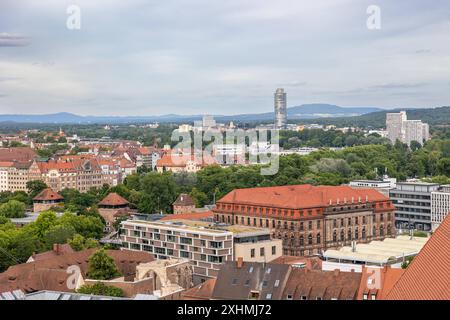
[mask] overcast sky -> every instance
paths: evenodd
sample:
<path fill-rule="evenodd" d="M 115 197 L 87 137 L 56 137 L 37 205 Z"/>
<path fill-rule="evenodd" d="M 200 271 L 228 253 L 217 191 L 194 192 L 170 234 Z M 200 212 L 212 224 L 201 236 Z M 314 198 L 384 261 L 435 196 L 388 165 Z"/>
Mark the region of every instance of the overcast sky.
<path fill-rule="evenodd" d="M 450 104 L 450 1 L 446 0 L 275 0 L 0 0 L 0 113 L 37 113 L 68 112 L 84 115 L 158 115 L 171 113 L 184 114 L 227 114 L 265 112 L 273 110 L 273 91 L 283 86 L 288 93 L 288 106 L 310 103 L 327 103 L 346 106 L 413 107 L 434 107 Z M 67 6 L 77 4 L 81 10 L 81 30 L 69 30 L 66 26 Z M 374 4 L 381 8 L 381 30 L 369 30 L 366 25 L 368 6 Z"/>

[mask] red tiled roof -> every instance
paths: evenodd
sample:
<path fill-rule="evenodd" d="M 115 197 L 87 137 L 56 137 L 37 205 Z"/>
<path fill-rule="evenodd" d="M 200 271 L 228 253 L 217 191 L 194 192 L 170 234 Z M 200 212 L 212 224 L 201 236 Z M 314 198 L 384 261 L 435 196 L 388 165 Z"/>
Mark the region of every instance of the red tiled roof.
<path fill-rule="evenodd" d="M 198 220 L 210 218 L 213 218 L 214 215 L 212 211 L 207 211 L 203 212 L 198 212 L 190 213 L 176 214 L 168 215 L 162 218 L 161 221 L 170 220 L 178 220 L 176 219 L 185 220 Z"/>
<path fill-rule="evenodd" d="M 216 282 L 216 278 L 211 278 L 200 284 L 187 290 L 182 293 L 182 299 L 185 300 L 207 300 L 211 299 L 211 298 L 214 288 Z"/>
<path fill-rule="evenodd" d="M 211 156 L 206 155 L 200 156 L 202 155 L 181 154 L 173 153 L 164 154 L 161 158 L 157 160 L 157 167 L 184 167 L 191 161 L 195 162 L 196 165 L 201 166 L 206 166 L 210 165 L 217 164 L 217 162 L 215 158 Z"/>
<path fill-rule="evenodd" d="M 388 197 L 373 189 L 354 189 L 349 186 L 314 186 L 307 184 L 303 185 L 268 187 L 241 189 L 236 189 L 232 191 L 219 200 L 217 204 L 226 203 L 252 205 L 295 209 L 328 207 L 330 205 L 343 204 L 345 203 L 350 204 L 353 200 L 356 205 L 360 201 L 363 203 L 367 202 L 389 201 Z"/>
<path fill-rule="evenodd" d="M 45 188 L 47 189 L 42 190 L 38 195 L 33 198 L 34 201 L 40 201 L 59 200 L 63 200 L 64 198 L 60 195 L 54 191 L 50 188 Z"/>
<path fill-rule="evenodd" d="M 399 268 L 393 268 L 385 266 L 384 268 L 372 267 L 370 268 L 363 266 L 362 271 L 362 275 L 361 282 L 358 294 L 358 300 L 363 300 L 365 294 L 367 295 L 367 299 L 371 301 L 371 295 L 374 294 L 377 300 L 381 300 L 385 298 L 399 279 L 403 274 L 406 270 Z M 380 283 L 373 282 L 373 285 L 369 285 L 369 277 Z M 379 274 L 377 274 L 372 273 L 377 270 L 379 270 Z M 373 274 L 376 276 L 372 277 Z"/>
<path fill-rule="evenodd" d="M 5 292 L 19 289 L 28 293 L 43 290 L 70 292 L 74 290 L 68 287 L 69 279 L 73 274 L 67 271 L 70 266 L 79 266 L 83 278 L 86 274 L 90 257 L 98 249 L 89 249 L 81 251 L 59 255 L 52 258 L 15 265 L 10 267 L 4 272 L 0 274 L 0 292 Z M 136 264 L 154 261 L 153 255 L 143 251 L 119 250 L 107 250 L 107 254 L 113 259 L 119 271 L 126 276 L 133 275 L 136 270 Z"/>
<path fill-rule="evenodd" d="M 36 254 L 34 254 L 30 257 L 35 261 L 39 261 L 53 258 L 57 256 L 66 254 L 70 254 L 75 252 L 69 244 L 54 244 L 54 246 L 53 250 L 48 251 Z"/>
<path fill-rule="evenodd" d="M 126 205 L 130 203 L 125 199 L 116 193 L 109 193 L 104 199 L 98 203 L 98 205 L 107 206 L 113 206 Z"/>
<path fill-rule="evenodd" d="M 14 161 L 25 162 L 30 161 L 37 156 L 36 152 L 32 149 L 28 147 L 15 147 L 11 148 L 0 148 L 0 161 Z"/>
<path fill-rule="evenodd" d="M 444 220 L 419 253 L 413 260 L 387 297 L 386 300 L 450 300 L 450 214 Z"/>

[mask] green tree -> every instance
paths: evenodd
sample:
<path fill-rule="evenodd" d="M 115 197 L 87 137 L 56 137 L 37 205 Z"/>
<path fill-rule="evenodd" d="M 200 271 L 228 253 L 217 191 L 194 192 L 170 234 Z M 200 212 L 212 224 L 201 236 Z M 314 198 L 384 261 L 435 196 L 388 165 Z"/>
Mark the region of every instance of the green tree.
<path fill-rule="evenodd" d="M 96 295 L 102 296 L 123 297 L 124 293 L 122 289 L 117 287 L 112 286 L 108 286 L 103 283 L 99 282 L 98 282 L 93 285 L 84 285 L 80 287 L 77 291 L 78 293 Z"/>
<path fill-rule="evenodd" d="M 8 202 L 0 205 L 0 215 L 1 215 L 8 218 L 21 218 L 25 216 L 25 213 L 26 207 L 24 203 L 16 200 L 9 200 Z"/>
<path fill-rule="evenodd" d="M 73 250 L 78 251 L 80 251 L 93 248 L 98 248 L 99 244 L 95 239 L 91 238 L 86 238 L 79 234 L 75 234 L 72 238 L 68 240 L 69 245 L 71 246 Z"/>
<path fill-rule="evenodd" d="M 102 280 L 109 280 L 120 276 L 121 275 L 117 268 L 115 264 L 114 259 L 107 255 L 106 250 L 100 249 L 90 256 L 89 261 L 87 276 L 91 279 Z"/>
<path fill-rule="evenodd" d="M 49 187 L 41 180 L 31 180 L 26 183 L 26 186 L 29 194 L 31 198 L 33 198 L 40 193 L 40 192 Z"/>
<path fill-rule="evenodd" d="M 194 202 L 197 208 L 201 208 L 208 204 L 208 196 L 203 192 L 194 187 L 191 192 L 190 195 Z"/>
<path fill-rule="evenodd" d="M 66 243 L 69 239 L 73 237 L 75 233 L 75 229 L 72 226 L 68 225 L 63 225 L 59 224 L 51 227 L 50 228 L 45 234 L 43 238 L 44 243 L 45 243 L 47 248 L 50 249 L 52 248 L 53 244 L 62 244 Z"/>

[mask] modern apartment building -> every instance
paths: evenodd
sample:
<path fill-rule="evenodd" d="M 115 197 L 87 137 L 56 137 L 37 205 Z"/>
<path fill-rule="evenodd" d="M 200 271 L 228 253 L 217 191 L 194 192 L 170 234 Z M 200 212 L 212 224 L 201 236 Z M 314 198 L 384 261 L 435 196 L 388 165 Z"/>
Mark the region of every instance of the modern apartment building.
<path fill-rule="evenodd" d="M 387 137 L 390 139 L 392 143 L 395 143 L 397 139 L 398 140 L 403 141 L 404 133 L 404 131 L 403 122 L 407 120 L 407 116 L 405 111 L 402 111 L 398 113 L 388 113 L 387 112 L 386 117 Z"/>
<path fill-rule="evenodd" d="M 157 259 L 178 258 L 186 258 L 190 260 L 193 265 L 194 282 L 199 282 L 212 277 L 216 277 L 222 263 L 233 260 L 233 233 L 229 231 L 225 230 L 207 228 L 207 224 L 193 221 L 161 222 L 154 222 L 139 220 L 128 220 L 121 223 L 121 227 L 120 238 L 124 247 L 133 250 L 140 250 L 153 253 Z"/>
<path fill-rule="evenodd" d="M 431 231 L 431 194 L 439 189 L 439 184 L 429 183 L 405 182 L 397 183 L 397 188 L 390 190 L 390 198 L 395 207 L 395 224 L 397 229 L 413 229 L 427 231 Z"/>
<path fill-rule="evenodd" d="M 450 212 L 450 185 L 442 185 L 438 190 L 431 192 L 431 216 L 432 230 L 435 231 Z"/>
<path fill-rule="evenodd" d="M 396 187 L 396 178 L 383 177 L 385 178 L 378 180 L 355 180 L 350 182 L 349 185 L 354 188 L 372 188 L 380 192 L 384 195 L 388 197 L 389 197 L 389 190 L 390 190 Z"/>
<path fill-rule="evenodd" d="M 287 121 L 287 95 L 282 88 L 278 88 L 275 93 L 274 96 L 274 105 L 275 119 L 274 124 L 276 129 L 282 129 L 286 127 Z"/>
<path fill-rule="evenodd" d="M 421 145 L 425 141 L 430 140 L 429 129 L 429 125 L 426 123 L 424 123 L 420 120 L 407 120 L 407 116 L 405 111 L 402 111 L 398 113 L 387 113 L 386 118 L 387 136 L 393 144 L 398 140 L 409 145 L 410 146 L 412 141 L 418 141 Z"/>
<path fill-rule="evenodd" d="M 354 241 L 366 243 L 372 240 L 381 240 L 395 235 L 394 220 L 394 208 L 389 198 L 372 189 L 354 189 L 348 186 L 324 186 L 299 185 L 295 186 L 286 186 L 259 188 L 237 189 L 229 193 L 217 202 L 214 212 L 216 221 L 234 225 L 241 225 L 266 228 L 270 229 L 272 238 L 282 240 L 283 250 L 283 255 L 302 256 L 310 256 L 318 254 L 329 248 L 337 248 L 350 244 Z"/>

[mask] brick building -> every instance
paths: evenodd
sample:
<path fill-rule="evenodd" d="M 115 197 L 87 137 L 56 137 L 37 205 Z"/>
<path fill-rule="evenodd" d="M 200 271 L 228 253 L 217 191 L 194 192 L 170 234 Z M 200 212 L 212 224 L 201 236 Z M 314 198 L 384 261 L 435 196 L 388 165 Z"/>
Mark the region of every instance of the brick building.
<path fill-rule="evenodd" d="M 298 185 L 290 186 L 238 189 L 231 192 L 218 201 L 216 207 L 213 211 L 218 222 L 269 228 L 273 238 L 283 239 L 283 254 L 295 256 L 309 256 L 318 254 L 329 248 L 338 248 L 345 245 L 351 245 L 353 241 L 363 243 L 395 236 L 394 213 L 395 209 L 389 199 L 376 190 L 370 189 L 354 189 L 348 186 L 325 186 Z"/>

